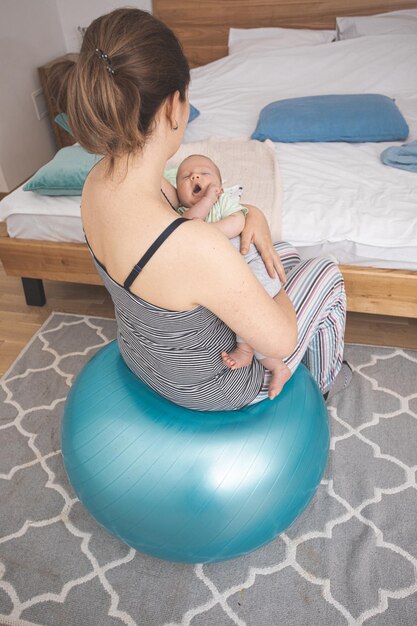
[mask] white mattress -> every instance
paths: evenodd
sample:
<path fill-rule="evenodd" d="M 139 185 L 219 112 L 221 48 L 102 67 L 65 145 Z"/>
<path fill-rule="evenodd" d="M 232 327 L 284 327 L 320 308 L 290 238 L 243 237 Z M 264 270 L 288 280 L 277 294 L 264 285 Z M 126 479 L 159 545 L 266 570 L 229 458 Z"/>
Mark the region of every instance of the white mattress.
<path fill-rule="evenodd" d="M 321 143 L 275 144 L 284 189 L 283 238 L 297 246 L 305 257 L 331 252 L 341 263 L 417 270 L 417 174 L 384 166 L 378 157 L 384 148 L 398 143 L 355 144 L 339 143 Z M 356 39 L 313 46 L 235 54 L 191 71 L 190 100 L 202 114 L 187 127 L 185 142 L 195 141 L 211 136 L 249 136 L 254 129 L 260 109 L 270 101 L 291 97 L 332 93 L 381 93 L 395 98 L 410 127 L 409 142 L 417 138 L 417 37 L 391 35 Z M 0 219 L 6 219 L 10 237 L 77 242 L 84 240 L 80 219 L 80 197 L 44 197 L 20 188 L 0 202 Z"/>
<path fill-rule="evenodd" d="M 32 192 L 25 192 L 22 185 L 3 199 L 0 203 L 0 219 L 6 220 L 9 237 L 55 241 L 79 242 L 84 241 L 80 213 L 81 196 L 45 196 Z"/>
<path fill-rule="evenodd" d="M 21 187 L 0 202 L 0 215 L 8 213 L 7 222 L 7 229 L 10 237 L 55 241 L 84 242 L 83 232 L 80 215 L 80 196 L 54 198 L 35 194 L 31 192 L 23 192 Z M 297 245 L 303 259 L 323 255 L 332 254 L 342 264 L 358 265 L 384 268 L 417 270 L 417 246 L 388 247 L 367 245 L 347 240 L 312 242 L 308 243 L 292 240 L 289 228 L 284 219 L 283 232 L 283 238 Z M 56 215 L 58 207 L 60 214 Z"/>

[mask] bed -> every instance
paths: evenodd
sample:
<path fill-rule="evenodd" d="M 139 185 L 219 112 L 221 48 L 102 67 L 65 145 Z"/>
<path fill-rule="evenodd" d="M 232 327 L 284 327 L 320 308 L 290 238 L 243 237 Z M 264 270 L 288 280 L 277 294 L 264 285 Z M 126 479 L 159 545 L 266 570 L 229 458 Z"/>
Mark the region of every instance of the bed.
<path fill-rule="evenodd" d="M 310 47 L 304 45 L 279 51 L 247 52 L 243 50 L 228 56 L 227 38 L 230 27 L 249 28 L 267 26 L 335 30 L 335 16 L 358 14 L 364 15 L 417 6 L 416 2 L 374 2 L 346 5 L 334 0 L 325 4 L 313 2 L 290 3 L 279 0 L 266 2 L 222 0 L 201 4 L 189 0 L 173 3 L 168 0 L 153 0 L 153 11 L 177 33 L 193 69 L 189 100 L 203 113 L 186 130 L 185 141 L 198 140 L 213 134 L 224 136 L 249 135 L 256 121 L 254 116 L 264 98 L 265 104 L 276 95 L 258 71 L 260 83 L 247 98 L 239 100 L 234 81 L 239 71 L 247 87 L 257 67 L 267 68 L 265 58 L 281 68 L 280 97 L 292 97 L 325 93 L 352 93 L 352 82 L 346 81 L 345 59 L 349 60 L 350 74 L 367 59 L 375 70 L 367 85 L 359 74 L 356 85 L 364 93 L 385 90 L 388 95 L 396 98 L 410 126 L 409 140 L 417 139 L 417 78 L 408 91 L 403 88 L 405 77 L 386 66 L 386 80 L 382 74 L 381 50 L 397 50 L 397 61 L 387 54 L 386 64 L 397 62 L 399 68 L 404 59 L 398 35 L 383 35 L 375 45 L 366 44 L 367 37 Z M 292 241 L 306 256 L 329 252 L 338 258 L 345 278 L 349 311 L 413 317 L 417 316 L 417 175 L 383 166 L 378 161 L 378 155 L 387 144 L 277 144 L 276 148 L 284 185 L 283 237 Z M 42 305 L 45 301 L 42 280 L 52 280 L 101 284 L 82 238 L 79 217 L 79 198 L 44 198 L 18 189 L 0 204 L 0 208 L 12 198 L 16 208 L 14 216 L 9 214 L 0 239 L 0 256 L 7 274 L 21 277 L 28 304 Z M 305 69 L 295 90 L 294 79 L 305 63 L 310 63 L 314 80 L 308 85 Z M 352 195 L 348 212 L 346 203 L 355 186 L 359 188 L 359 195 Z M 345 185 L 343 202 L 339 202 L 339 190 L 348 181 L 351 185 Z M 381 184 L 388 190 L 381 200 Z M 403 39 L 411 42 L 413 36 L 405 35 Z M 286 201 L 294 210 L 286 212 Z M 327 67 L 322 58 L 328 53 Z M 291 81 L 283 80 L 292 73 Z M 52 225 L 50 215 L 56 215 Z"/>

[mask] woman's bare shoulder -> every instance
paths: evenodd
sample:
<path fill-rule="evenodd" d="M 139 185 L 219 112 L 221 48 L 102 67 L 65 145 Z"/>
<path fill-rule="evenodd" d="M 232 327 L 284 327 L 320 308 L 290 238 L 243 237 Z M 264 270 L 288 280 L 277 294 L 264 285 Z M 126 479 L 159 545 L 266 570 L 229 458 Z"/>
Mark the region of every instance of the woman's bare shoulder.
<path fill-rule="evenodd" d="M 161 184 L 161 188 L 163 192 L 166 196 L 173 207 L 177 210 L 180 205 L 177 194 L 176 189 L 168 180 L 162 177 Z"/>
<path fill-rule="evenodd" d="M 217 298 L 222 289 L 228 289 L 232 283 L 241 283 L 245 278 L 251 280 L 253 276 L 243 258 L 225 235 L 211 224 L 198 219 L 194 219 L 183 225 L 180 255 L 184 258 L 181 266 L 187 269 L 189 279 L 199 303 L 204 305 L 213 298 Z"/>
<path fill-rule="evenodd" d="M 213 265 L 221 264 L 225 261 L 231 262 L 232 259 L 239 265 L 241 260 L 244 267 L 246 265 L 241 256 L 223 233 L 213 226 L 199 219 L 191 219 L 184 225 L 182 233 L 189 243 L 189 248 L 188 253 L 184 249 L 184 253 L 189 255 L 194 261 L 197 268 L 202 265 L 205 267 L 209 261 Z"/>

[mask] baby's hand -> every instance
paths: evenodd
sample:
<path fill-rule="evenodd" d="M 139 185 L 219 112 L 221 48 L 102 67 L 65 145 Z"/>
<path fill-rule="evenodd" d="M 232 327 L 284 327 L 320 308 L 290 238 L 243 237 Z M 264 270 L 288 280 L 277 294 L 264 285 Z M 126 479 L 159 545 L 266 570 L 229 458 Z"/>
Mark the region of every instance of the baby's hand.
<path fill-rule="evenodd" d="M 214 183 L 210 183 L 206 190 L 205 195 L 205 197 L 209 198 L 213 203 L 214 204 L 222 193 L 223 193 L 223 189 L 219 186 Z"/>

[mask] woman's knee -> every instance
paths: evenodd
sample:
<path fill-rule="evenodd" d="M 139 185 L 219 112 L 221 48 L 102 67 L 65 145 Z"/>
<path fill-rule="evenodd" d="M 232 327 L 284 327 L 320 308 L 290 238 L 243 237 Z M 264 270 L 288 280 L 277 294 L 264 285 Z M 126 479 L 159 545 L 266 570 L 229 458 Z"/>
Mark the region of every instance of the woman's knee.
<path fill-rule="evenodd" d="M 338 264 L 331 258 L 327 257 L 323 257 L 325 262 L 324 266 L 327 275 L 331 278 L 334 283 L 339 284 L 344 288 L 344 280 L 343 275 L 340 269 Z"/>
<path fill-rule="evenodd" d="M 337 263 L 329 257 L 315 257 L 303 262 L 295 269 L 290 278 L 290 282 L 293 280 L 300 282 L 306 287 L 308 285 L 312 288 L 327 292 L 331 291 L 335 293 L 341 294 L 342 298 L 345 298 L 344 279 Z"/>
<path fill-rule="evenodd" d="M 300 262 L 301 258 L 299 253 L 297 249 L 292 245 L 288 242 L 282 241 L 283 242 L 274 243 L 274 247 L 278 253 L 283 264 L 289 264 L 293 266 Z"/>
<path fill-rule="evenodd" d="M 321 257 L 321 279 L 327 286 L 327 290 L 333 294 L 335 305 L 340 306 L 344 309 L 346 309 L 346 295 L 343 275 L 337 263 L 332 259 L 328 257 Z"/>
<path fill-rule="evenodd" d="M 326 256 L 320 256 L 318 257 L 313 257 L 308 261 L 313 268 L 320 273 L 325 273 L 330 276 L 334 276 L 334 278 L 343 280 L 343 276 L 340 270 L 338 265 L 333 258 Z"/>
<path fill-rule="evenodd" d="M 290 254 L 296 256 L 300 259 L 300 257 L 299 253 L 293 245 L 285 241 L 281 241 L 273 244 L 275 248 L 280 255 L 283 254 Z"/>

